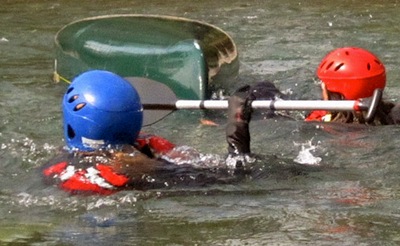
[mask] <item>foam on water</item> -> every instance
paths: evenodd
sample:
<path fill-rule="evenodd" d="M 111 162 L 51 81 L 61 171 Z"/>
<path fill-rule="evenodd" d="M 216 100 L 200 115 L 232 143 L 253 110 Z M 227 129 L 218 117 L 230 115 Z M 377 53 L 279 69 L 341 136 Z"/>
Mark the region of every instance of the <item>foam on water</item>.
<path fill-rule="evenodd" d="M 22 139 L 11 138 L 9 142 L 1 143 L 0 150 L 7 152 L 10 156 L 21 158 L 23 163 L 28 163 L 34 166 L 39 166 L 43 164 L 46 160 L 47 156 L 55 152 L 57 147 L 48 143 L 44 143 L 43 145 L 39 145 L 31 138 L 26 137 Z"/>
<path fill-rule="evenodd" d="M 317 149 L 320 148 L 319 145 L 313 145 L 311 140 L 308 141 L 303 143 L 298 143 L 294 142 L 295 147 L 296 146 L 300 146 L 301 148 L 298 154 L 294 159 L 294 162 L 301 164 L 312 165 L 319 165 L 322 160 L 322 158 L 317 156 L 314 156 L 312 152 L 313 152 Z"/>
<path fill-rule="evenodd" d="M 214 167 L 225 166 L 225 160 L 222 156 L 215 154 L 205 154 L 201 153 L 197 150 L 192 147 L 184 145 L 185 146 L 178 146 L 173 149 L 172 154 L 167 155 L 162 157 L 162 158 L 171 163 L 178 165 L 188 164 L 197 167 Z"/>
<path fill-rule="evenodd" d="M 124 194 L 118 194 L 110 196 L 103 197 L 93 196 L 86 197 L 76 196 L 69 196 L 66 194 L 60 193 L 52 195 L 35 194 L 31 194 L 26 192 L 22 192 L 17 194 L 11 199 L 6 202 L 16 206 L 28 208 L 48 207 L 59 210 L 66 211 L 74 211 L 82 209 L 89 211 L 95 210 L 100 208 L 109 207 L 113 207 L 117 208 L 123 206 L 134 206 L 138 200 L 138 196 L 140 196 L 140 193 L 132 192 Z"/>

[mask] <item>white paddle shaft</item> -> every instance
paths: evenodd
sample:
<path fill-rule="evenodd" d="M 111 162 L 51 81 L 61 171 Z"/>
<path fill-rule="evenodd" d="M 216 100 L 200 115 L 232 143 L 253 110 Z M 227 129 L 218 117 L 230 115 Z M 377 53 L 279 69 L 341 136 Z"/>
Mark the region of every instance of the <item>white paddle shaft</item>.
<path fill-rule="evenodd" d="M 368 107 L 363 107 L 363 105 L 360 105 L 359 101 L 353 100 L 346 100 L 348 101 L 341 100 L 331 101 L 321 100 L 280 100 L 276 101 L 266 100 L 257 100 L 252 102 L 252 109 L 261 109 L 284 110 L 320 110 L 343 111 L 364 110 L 368 110 Z M 228 109 L 228 100 L 177 100 L 174 107 L 177 109 Z"/>

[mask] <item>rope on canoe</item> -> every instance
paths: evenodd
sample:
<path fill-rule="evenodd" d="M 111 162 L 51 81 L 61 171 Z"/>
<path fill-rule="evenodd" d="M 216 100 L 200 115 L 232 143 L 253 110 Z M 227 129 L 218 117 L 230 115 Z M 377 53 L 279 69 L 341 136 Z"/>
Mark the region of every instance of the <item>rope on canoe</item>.
<path fill-rule="evenodd" d="M 56 83 L 60 83 L 58 82 L 63 81 L 67 83 L 67 84 L 71 84 L 71 81 L 60 75 L 57 71 L 57 59 L 55 59 L 54 62 L 54 66 L 53 81 Z"/>
<path fill-rule="evenodd" d="M 54 70 L 53 77 L 53 81 L 57 83 L 61 81 L 65 82 L 69 84 L 71 84 L 71 81 L 65 78 L 59 74 L 55 71 Z"/>

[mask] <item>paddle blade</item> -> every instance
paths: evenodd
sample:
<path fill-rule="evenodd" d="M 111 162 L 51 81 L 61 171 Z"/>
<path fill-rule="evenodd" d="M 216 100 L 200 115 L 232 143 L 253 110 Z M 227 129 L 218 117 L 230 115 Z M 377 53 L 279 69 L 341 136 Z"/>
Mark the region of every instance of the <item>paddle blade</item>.
<path fill-rule="evenodd" d="M 172 112 L 174 108 L 173 106 L 177 100 L 177 98 L 175 94 L 169 87 L 162 83 L 147 78 L 137 77 L 126 77 L 125 79 L 131 83 L 135 88 L 138 92 L 142 103 L 144 106 L 144 114 L 143 125 L 145 126 L 150 125 L 162 119 Z M 153 105 L 152 109 L 146 105 Z"/>

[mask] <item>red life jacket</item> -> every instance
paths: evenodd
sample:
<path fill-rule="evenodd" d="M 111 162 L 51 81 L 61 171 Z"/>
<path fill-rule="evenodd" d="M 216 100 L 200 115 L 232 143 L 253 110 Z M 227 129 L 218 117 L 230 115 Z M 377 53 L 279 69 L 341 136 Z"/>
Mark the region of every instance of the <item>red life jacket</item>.
<path fill-rule="evenodd" d="M 117 173 L 112 166 L 101 163 L 82 163 L 82 160 L 77 160 L 78 156 L 70 153 L 68 159 L 54 163 L 47 164 L 42 170 L 42 173 L 45 179 L 57 184 L 62 189 L 72 193 L 84 193 L 111 194 L 126 187 L 129 182 L 129 178 L 123 174 Z M 147 135 L 141 134 L 138 138 L 135 147 L 140 151 L 152 157 L 158 157 L 173 149 L 175 145 L 163 138 L 157 136 L 146 134 Z"/>

